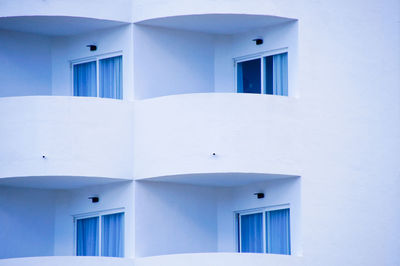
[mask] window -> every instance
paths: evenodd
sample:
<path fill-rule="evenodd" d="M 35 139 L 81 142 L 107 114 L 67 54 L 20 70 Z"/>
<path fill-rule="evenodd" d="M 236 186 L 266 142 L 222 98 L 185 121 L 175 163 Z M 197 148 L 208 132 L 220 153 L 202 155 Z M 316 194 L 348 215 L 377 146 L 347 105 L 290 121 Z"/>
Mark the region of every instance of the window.
<path fill-rule="evenodd" d="M 236 214 L 238 233 L 237 237 L 238 239 L 238 252 L 251 253 L 265 253 L 282 254 L 291 255 L 290 237 L 290 208 L 284 209 L 272 210 L 260 209 L 256 211 L 251 211 L 241 212 Z"/>
<path fill-rule="evenodd" d="M 82 218 L 76 218 L 76 256 L 97 256 L 124 257 L 124 213 L 119 213 L 107 214 Z"/>
<path fill-rule="evenodd" d="M 237 60 L 236 64 L 237 92 L 242 93 L 247 93 L 266 94 L 288 96 L 288 53 L 286 52 L 267 56 L 253 57 L 250 61 L 248 58 L 244 60 Z"/>
<path fill-rule="evenodd" d="M 90 61 L 85 61 L 87 62 L 73 64 L 73 95 L 76 96 L 97 97 L 106 98 L 121 99 L 123 98 L 122 83 L 122 56 L 114 56 L 116 57 L 100 58 L 96 58 Z"/>

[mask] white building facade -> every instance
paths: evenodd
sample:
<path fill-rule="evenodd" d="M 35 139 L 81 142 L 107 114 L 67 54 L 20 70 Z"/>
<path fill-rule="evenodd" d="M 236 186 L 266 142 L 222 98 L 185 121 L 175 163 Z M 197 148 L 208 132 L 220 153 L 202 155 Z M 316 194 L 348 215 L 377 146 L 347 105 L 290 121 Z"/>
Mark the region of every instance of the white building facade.
<path fill-rule="evenodd" d="M 205 0 L 201 1 L 95 0 L 34 0 L 6 1 L 0 3 L 0 265 L 128 265 L 132 266 L 273 265 L 400 265 L 400 213 L 397 205 L 400 201 L 400 3 L 394 0 L 376 1 L 257 1 Z"/>

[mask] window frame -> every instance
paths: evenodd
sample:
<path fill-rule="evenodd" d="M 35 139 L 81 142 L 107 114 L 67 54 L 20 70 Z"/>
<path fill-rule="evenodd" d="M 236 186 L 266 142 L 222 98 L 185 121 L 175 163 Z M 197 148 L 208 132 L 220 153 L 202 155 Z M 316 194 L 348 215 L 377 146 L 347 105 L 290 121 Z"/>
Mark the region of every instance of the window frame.
<path fill-rule="evenodd" d="M 253 214 L 262 213 L 263 220 L 262 223 L 263 248 L 263 252 L 258 254 L 271 254 L 267 253 L 266 234 L 266 212 L 287 209 L 291 212 L 291 207 L 289 203 L 286 204 L 282 204 L 269 206 L 250 209 L 240 210 L 234 212 L 235 237 L 235 249 L 237 253 L 242 253 L 241 230 L 241 223 L 240 225 L 242 215 L 249 215 Z M 292 227 L 291 218 L 289 218 L 290 229 L 290 232 L 292 231 Z M 292 234 L 290 233 L 290 244 L 292 241 Z M 292 254 L 292 245 L 290 245 L 290 254 Z"/>
<path fill-rule="evenodd" d="M 84 219 L 98 217 L 99 219 L 98 228 L 98 232 L 99 236 L 98 239 L 99 243 L 98 248 L 99 248 L 98 253 L 98 257 L 102 257 L 101 251 L 102 239 L 102 216 L 110 215 L 114 214 L 123 213 L 124 215 L 123 231 L 125 235 L 125 226 L 126 222 L 125 221 L 126 213 L 125 208 L 118 208 L 116 209 L 105 210 L 93 212 L 74 215 L 73 216 L 73 224 L 74 228 L 73 243 L 74 241 L 73 250 L 73 255 L 77 257 L 77 221 L 81 219 Z M 124 252 L 125 250 L 125 240 L 126 238 L 124 236 Z"/>
<path fill-rule="evenodd" d="M 123 76 L 124 78 L 123 72 L 124 68 L 123 65 L 124 59 L 123 61 L 124 56 L 122 51 L 117 51 L 115 52 L 105 53 L 97 55 L 70 60 L 70 91 L 71 95 L 75 97 L 80 97 L 74 95 L 74 66 L 77 65 L 96 61 L 96 97 L 94 98 L 103 98 L 99 96 L 100 94 L 100 87 L 99 80 L 100 82 L 99 73 L 100 69 L 99 68 L 100 64 L 100 60 L 115 57 L 121 56 L 122 58 L 122 97 L 120 100 L 124 99 L 123 94 L 124 96 L 123 89 L 124 89 L 123 82 Z M 106 98 L 109 99 L 113 99 L 111 98 Z"/>
<path fill-rule="evenodd" d="M 251 60 L 260 59 L 261 69 L 260 77 L 261 79 L 261 95 L 265 94 L 266 96 L 266 90 L 264 76 L 265 72 L 264 65 L 264 57 L 267 57 L 284 53 L 287 53 L 289 59 L 289 54 L 288 47 L 282 47 L 284 48 L 275 49 L 261 52 L 242 56 L 237 57 L 233 58 L 234 68 L 234 82 L 235 92 L 238 93 L 238 83 L 237 79 L 238 73 L 237 75 L 238 66 L 237 68 L 238 63 L 246 62 Z M 290 92 L 289 85 L 288 83 L 288 94 L 286 97 L 290 96 Z M 289 62 L 288 65 L 288 77 L 290 76 L 289 73 Z M 275 94 L 267 94 L 269 95 L 273 95 Z"/>

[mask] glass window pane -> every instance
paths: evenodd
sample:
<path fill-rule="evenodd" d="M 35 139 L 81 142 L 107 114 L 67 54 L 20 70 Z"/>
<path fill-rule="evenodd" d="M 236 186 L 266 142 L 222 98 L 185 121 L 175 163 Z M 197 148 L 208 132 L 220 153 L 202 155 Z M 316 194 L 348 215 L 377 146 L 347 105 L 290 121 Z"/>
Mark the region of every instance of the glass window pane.
<path fill-rule="evenodd" d="M 74 96 L 85 96 L 96 97 L 97 95 L 96 63 L 96 60 L 91 62 L 83 63 L 74 65 L 73 70 L 74 93 Z"/>
<path fill-rule="evenodd" d="M 264 74 L 265 92 L 267 94 L 273 94 L 273 56 L 267 56 L 269 57 L 264 57 Z"/>
<path fill-rule="evenodd" d="M 255 213 L 257 214 L 242 215 L 240 223 L 241 229 L 241 252 L 263 253 L 263 234 L 262 230 L 263 218 L 263 213 Z"/>
<path fill-rule="evenodd" d="M 237 84 L 238 92 L 249 93 L 256 93 L 261 94 L 261 58 L 238 63 L 237 66 Z"/>
<path fill-rule="evenodd" d="M 118 56 L 116 57 L 107 58 L 99 61 L 99 96 L 105 98 L 122 99 L 122 56 Z"/>
<path fill-rule="evenodd" d="M 266 231 L 267 253 L 282 254 L 290 255 L 290 209 L 283 209 L 281 210 L 270 211 L 266 213 Z"/>
<path fill-rule="evenodd" d="M 102 253 L 101 251 L 102 256 L 120 257 L 124 257 L 124 213 L 118 213 L 116 214 L 106 215 L 102 216 L 102 243 L 101 247 Z"/>
<path fill-rule="evenodd" d="M 92 217 L 94 218 L 89 218 L 77 220 L 77 248 L 76 252 L 77 256 L 99 256 L 99 217 Z"/>

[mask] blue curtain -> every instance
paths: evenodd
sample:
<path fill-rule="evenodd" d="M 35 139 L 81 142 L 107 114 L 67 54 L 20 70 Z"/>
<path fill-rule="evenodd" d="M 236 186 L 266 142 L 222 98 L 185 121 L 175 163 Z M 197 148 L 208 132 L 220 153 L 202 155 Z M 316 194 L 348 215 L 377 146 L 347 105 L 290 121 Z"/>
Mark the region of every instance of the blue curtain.
<path fill-rule="evenodd" d="M 99 234 L 98 236 L 99 228 L 99 218 L 97 217 L 82 219 L 77 220 L 77 253 L 76 251 L 77 256 L 98 256 L 99 246 Z"/>
<path fill-rule="evenodd" d="M 74 91 L 74 96 L 85 96 L 96 97 L 97 95 L 96 61 L 86 63 L 78 64 L 74 65 L 73 73 Z"/>
<path fill-rule="evenodd" d="M 273 89 L 273 94 L 275 95 L 279 95 L 288 96 L 288 54 L 286 53 L 281 53 L 283 54 L 278 54 L 273 56 Z"/>
<path fill-rule="evenodd" d="M 283 210 L 268 211 L 266 214 L 266 227 L 267 249 L 267 253 L 282 254 L 290 255 L 290 213 L 289 209 L 281 209 Z"/>
<path fill-rule="evenodd" d="M 107 58 L 99 61 L 99 96 L 105 98 L 122 99 L 123 95 L 122 94 L 122 56 L 118 56 L 116 57 Z"/>
<path fill-rule="evenodd" d="M 255 213 L 257 214 L 242 215 L 240 220 L 241 228 L 241 252 L 263 253 L 263 234 L 262 230 L 263 218 L 263 213 Z"/>
<path fill-rule="evenodd" d="M 120 257 L 124 257 L 124 213 L 118 213 L 116 214 L 106 215 L 102 216 L 102 239 L 101 252 L 102 256 Z"/>

